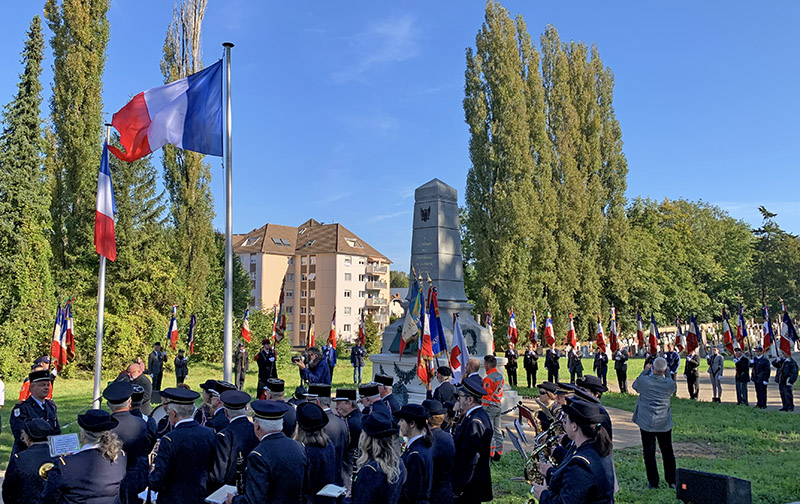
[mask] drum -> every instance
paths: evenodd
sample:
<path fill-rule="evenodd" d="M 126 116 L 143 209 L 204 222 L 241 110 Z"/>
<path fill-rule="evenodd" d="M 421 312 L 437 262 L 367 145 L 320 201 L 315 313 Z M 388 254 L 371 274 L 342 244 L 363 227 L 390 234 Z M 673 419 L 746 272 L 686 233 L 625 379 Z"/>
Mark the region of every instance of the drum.
<path fill-rule="evenodd" d="M 157 425 L 163 418 L 166 418 L 168 414 L 166 409 L 165 404 L 161 404 L 152 410 L 150 417 L 154 419 Z"/>

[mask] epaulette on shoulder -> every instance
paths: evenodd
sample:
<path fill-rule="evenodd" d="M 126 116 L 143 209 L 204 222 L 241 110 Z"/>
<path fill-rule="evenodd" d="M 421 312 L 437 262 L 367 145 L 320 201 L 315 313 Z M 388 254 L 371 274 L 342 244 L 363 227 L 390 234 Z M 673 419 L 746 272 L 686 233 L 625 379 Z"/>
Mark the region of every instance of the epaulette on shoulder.
<path fill-rule="evenodd" d="M 591 464 L 591 462 L 586 458 L 582 456 L 576 455 L 572 457 L 572 460 L 580 461 L 584 463 L 588 466 L 592 465 Z"/>
<path fill-rule="evenodd" d="M 258 457 L 262 457 L 261 453 L 260 453 L 256 451 L 252 451 L 251 454 L 254 454 L 260 456 Z"/>
<path fill-rule="evenodd" d="M 15 458 L 18 458 L 19 456 L 18 452 L 17 454 L 16 452 L 14 455 Z"/>
<path fill-rule="evenodd" d="M 65 467 L 66 463 L 63 456 L 60 456 L 59 459 L 63 466 L 64 465 Z"/>
<path fill-rule="evenodd" d="M 373 471 L 377 473 L 378 472 L 376 468 L 370 465 L 365 465 L 364 468 L 368 468 L 373 470 Z"/>
<path fill-rule="evenodd" d="M 217 435 L 222 436 L 224 439 L 225 435 L 223 432 L 222 432 L 218 432 Z"/>
<path fill-rule="evenodd" d="M 417 454 L 418 456 L 419 452 L 417 451 L 411 451 L 413 452 L 409 452 L 409 456 L 412 455 Z"/>
<path fill-rule="evenodd" d="M 164 435 L 163 438 L 164 439 L 168 440 L 168 441 L 172 442 L 172 440 L 168 435 Z"/>

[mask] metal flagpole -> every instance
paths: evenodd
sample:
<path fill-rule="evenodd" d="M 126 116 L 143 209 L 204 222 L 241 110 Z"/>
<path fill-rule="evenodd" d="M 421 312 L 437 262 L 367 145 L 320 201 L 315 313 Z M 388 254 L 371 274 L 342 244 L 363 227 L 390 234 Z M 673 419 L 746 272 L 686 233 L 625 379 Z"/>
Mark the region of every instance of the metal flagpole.
<path fill-rule="evenodd" d="M 100 399 L 101 395 L 102 350 L 102 343 L 104 328 L 105 281 L 106 256 L 100 255 L 98 283 L 98 310 L 96 330 L 96 347 L 94 373 L 93 399 L 93 409 L 100 409 L 101 405 Z M 107 129 L 106 134 L 106 145 L 110 140 L 110 130 L 111 124 L 105 124 Z"/>
<path fill-rule="evenodd" d="M 223 79 L 224 121 L 225 133 L 223 137 L 223 148 L 225 168 L 225 194 L 226 208 L 225 231 L 225 276 L 224 284 L 225 288 L 224 299 L 224 342 L 223 375 L 225 381 L 231 382 L 232 372 L 232 358 L 233 276 L 232 221 L 232 182 L 231 123 L 230 66 L 230 51 L 234 44 L 229 42 L 223 43 L 224 51 L 224 74 Z"/>

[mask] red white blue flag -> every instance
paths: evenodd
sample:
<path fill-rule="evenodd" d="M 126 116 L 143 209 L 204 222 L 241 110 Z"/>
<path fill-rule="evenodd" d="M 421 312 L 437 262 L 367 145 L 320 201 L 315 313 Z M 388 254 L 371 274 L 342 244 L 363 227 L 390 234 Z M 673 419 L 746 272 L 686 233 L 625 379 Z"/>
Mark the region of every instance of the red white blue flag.
<path fill-rule="evenodd" d="M 736 339 L 740 348 L 745 349 L 745 339 L 748 336 L 747 329 L 743 313 L 743 305 L 739 303 L 737 322 L 737 337 Z"/>
<path fill-rule="evenodd" d="M 98 177 L 97 190 L 94 241 L 96 252 L 111 261 L 115 261 L 117 255 L 115 235 L 114 217 L 116 210 L 114 194 L 108 159 L 108 146 L 104 143 Z"/>
<path fill-rule="evenodd" d="M 650 326 L 648 346 L 648 350 L 651 355 L 655 355 L 657 351 L 658 343 L 660 337 L 657 325 L 653 314 L 651 314 L 651 322 Z"/>
<path fill-rule="evenodd" d="M 331 325 L 328 337 L 327 344 L 335 350 L 337 346 L 336 329 L 336 321 L 335 308 L 332 316 Z"/>
<path fill-rule="evenodd" d="M 763 316 L 764 320 L 763 327 L 763 349 L 765 353 L 771 347 L 774 342 L 774 336 L 771 321 L 769 317 L 769 310 L 767 306 L 763 306 Z"/>
<path fill-rule="evenodd" d="M 516 344 L 518 340 L 518 330 L 516 324 L 514 312 L 513 308 L 511 308 L 507 336 L 510 342 Z"/>
<path fill-rule="evenodd" d="M 619 348 L 618 337 L 618 329 L 616 315 L 616 309 L 612 305 L 611 309 L 610 332 L 610 347 L 612 352 L 616 352 Z"/>
<path fill-rule="evenodd" d="M 793 344 L 797 339 L 798 336 L 792 321 L 784 304 L 782 302 L 782 307 L 783 311 L 781 329 L 781 338 L 779 346 L 781 351 L 788 357 L 790 357 Z"/>
<path fill-rule="evenodd" d="M 686 346 L 686 339 L 680 319 L 681 318 L 676 318 L 676 336 L 675 345 L 679 351 L 683 351 Z"/>
<path fill-rule="evenodd" d="M 565 340 L 565 344 L 571 346 L 576 349 L 577 343 L 576 333 L 574 325 L 573 314 L 569 312 L 569 319 L 567 332 Z"/>
<path fill-rule="evenodd" d="M 249 321 L 249 309 L 246 309 L 244 315 L 243 319 L 240 333 L 243 340 L 247 341 L 248 343 L 252 341 L 250 326 Z"/>
<path fill-rule="evenodd" d="M 533 310 L 531 322 L 531 326 L 529 334 L 529 342 L 533 343 L 536 346 L 538 346 L 538 332 L 537 327 L 536 314 L 535 310 Z"/>
<path fill-rule="evenodd" d="M 205 154 L 222 156 L 223 121 L 222 112 L 222 83 L 223 76 L 222 59 L 205 69 L 180 80 L 139 93 L 112 117 L 112 124 L 120 136 L 120 143 L 126 152 L 111 146 L 111 152 L 121 160 L 132 162 L 153 152 L 170 143 L 179 148 Z"/>
<path fill-rule="evenodd" d="M 545 340 L 548 346 L 553 347 L 556 341 L 554 331 L 551 313 L 549 307 L 546 316 L 546 324 L 545 328 L 544 333 Z"/>
<path fill-rule="evenodd" d="M 600 314 L 597 314 L 597 320 L 596 341 L 599 348 L 602 353 L 606 353 L 606 343 L 603 328 L 602 326 Z"/>
<path fill-rule="evenodd" d="M 191 356 L 194 352 L 194 344 L 195 334 L 196 318 L 195 314 L 192 314 L 190 320 L 190 325 L 188 338 L 188 342 L 189 352 Z"/>
<path fill-rule="evenodd" d="M 687 353 L 690 353 L 699 347 L 700 341 L 701 336 L 699 328 L 694 315 L 691 314 L 689 324 L 687 330 L 687 345 L 686 349 Z"/>
<path fill-rule="evenodd" d="M 171 343 L 171 349 L 175 350 L 178 339 L 178 328 L 177 324 L 176 315 L 177 305 L 173 305 L 171 318 L 168 331 L 168 337 Z"/>
<path fill-rule="evenodd" d="M 453 313 L 453 332 L 452 349 L 450 353 L 450 360 L 449 364 L 453 374 L 453 382 L 460 383 L 464 373 L 467 362 L 470 357 L 459 321 L 458 313 Z"/>
<path fill-rule="evenodd" d="M 730 354 L 733 354 L 734 350 L 734 346 L 733 335 L 731 327 L 729 323 L 726 311 L 724 306 L 722 310 L 723 328 L 723 344 Z"/>
<path fill-rule="evenodd" d="M 639 348 L 643 348 L 645 344 L 643 328 L 643 323 L 641 314 L 637 309 L 637 341 Z"/>

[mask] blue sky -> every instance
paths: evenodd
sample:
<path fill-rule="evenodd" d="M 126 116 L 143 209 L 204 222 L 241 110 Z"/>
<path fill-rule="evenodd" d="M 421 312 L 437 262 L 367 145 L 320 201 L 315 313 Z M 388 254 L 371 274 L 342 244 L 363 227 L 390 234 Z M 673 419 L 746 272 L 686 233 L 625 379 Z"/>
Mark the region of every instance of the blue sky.
<path fill-rule="evenodd" d="M 221 56 L 223 40 L 235 42 L 232 58 L 234 193 L 234 232 L 244 232 L 268 222 L 296 225 L 309 218 L 341 222 L 394 261 L 396 269 L 408 269 L 414 188 L 437 176 L 463 194 L 469 161 L 462 103 L 465 48 L 472 45 L 483 18 L 484 1 L 351 1 L 263 2 L 238 0 L 210 1 L 203 27 L 204 58 L 207 65 Z M 535 39 L 548 23 L 557 26 L 562 38 L 597 43 L 604 62 L 616 75 L 615 104 L 629 164 L 628 197 L 703 199 L 727 209 L 733 216 L 757 225 L 759 204 L 778 214 L 778 223 L 788 230 L 800 234 L 800 203 L 795 189 L 800 184 L 798 131 L 800 75 L 797 63 L 799 2 L 537 2 L 520 0 L 503 2 L 513 14 L 522 13 Z M 113 0 L 109 14 L 111 32 L 104 83 L 106 120 L 134 94 L 163 83 L 158 67 L 165 33 L 173 11 L 169 0 Z M 1 45 L 0 103 L 8 102 L 15 91 L 25 29 L 44 2 L 27 1 L 5 6 Z M 223 177 L 220 158 L 211 158 L 217 229 L 223 227 Z M 44 77 L 48 97 L 52 60 L 48 52 Z"/>

